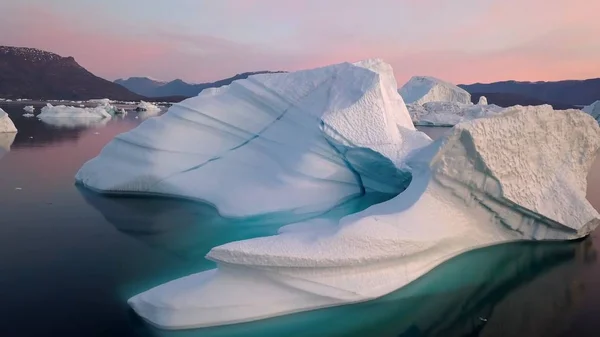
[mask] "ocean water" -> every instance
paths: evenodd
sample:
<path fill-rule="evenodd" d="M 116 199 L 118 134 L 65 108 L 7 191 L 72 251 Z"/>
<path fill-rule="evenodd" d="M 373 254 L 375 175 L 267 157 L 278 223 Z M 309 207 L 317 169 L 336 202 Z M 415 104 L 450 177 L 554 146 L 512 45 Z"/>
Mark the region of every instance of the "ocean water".
<path fill-rule="evenodd" d="M 132 295 L 169 280 L 213 267 L 213 263 L 202 258 L 211 247 L 230 241 L 274 234 L 287 220 L 279 218 L 259 218 L 241 221 L 221 218 L 212 207 L 192 202 L 164 198 L 104 197 L 77 187 L 72 179 L 79 167 L 94 156 L 113 137 L 138 125 L 145 116 L 132 112 L 127 117 L 92 127 L 54 126 L 22 117 L 23 105 L 12 104 L 0 106 L 9 113 L 20 131 L 15 137 L 0 134 L 0 337 L 27 336 L 163 336 L 167 337 L 228 336 L 444 336 L 597 336 L 600 326 L 600 265 L 596 258 L 600 240 L 597 233 L 583 240 L 563 243 L 523 243 L 502 245 L 470 252 L 447 262 L 405 288 L 375 301 L 224 327 L 181 331 L 163 331 L 148 326 L 127 307 L 126 300 Z M 360 210 L 391 197 L 387 195 L 371 195 L 349 202 L 330 214 L 335 217 Z M 596 162 L 589 179 L 588 198 L 600 210 L 600 162 Z M 436 138 L 448 128 L 425 128 L 425 132 Z"/>

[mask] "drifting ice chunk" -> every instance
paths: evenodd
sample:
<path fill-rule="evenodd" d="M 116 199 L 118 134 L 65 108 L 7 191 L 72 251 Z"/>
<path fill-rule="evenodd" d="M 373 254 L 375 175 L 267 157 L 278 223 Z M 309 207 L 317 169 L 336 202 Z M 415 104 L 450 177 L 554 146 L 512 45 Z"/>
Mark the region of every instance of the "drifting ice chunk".
<path fill-rule="evenodd" d="M 35 114 L 31 113 L 25 113 L 21 115 L 26 118 L 30 118 L 35 117 Z"/>
<path fill-rule="evenodd" d="M 0 159 L 7 153 L 10 151 L 11 146 L 14 141 L 16 136 L 16 132 L 10 132 L 8 133 L 0 133 Z"/>
<path fill-rule="evenodd" d="M 480 96 L 478 103 L 478 105 L 488 105 L 488 102 L 486 96 Z"/>
<path fill-rule="evenodd" d="M 459 124 L 449 135 L 414 153 L 406 162 L 413 170 L 413 179 L 407 190 L 389 201 L 372 206 L 366 210 L 343 218 L 338 225 L 320 226 L 313 224 L 289 226 L 278 235 L 229 243 L 212 249 L 207 257 L 217 262 L 218 268 L 172 281 L 132 297 L 128 302 L 138 314 L 159 327 L 174 329 L 210 326 L 248 321 L 302 311 L 368 300 L 380 297 L 406 285 L 441 263 L 465 251 L 509 241 L 528 240 L 567 240 L 583 237 L 598 226 L 600 216 L 586 200 L 586 176 L 600 146 L 600 127 L 590 116 L 577 110 L 554 111 L 548 106 L 510 108 L 502 115 Z"/>
<path fill-rule="evenodd" d="M 23 108 L 26 112 L 31 113 L 33 113 L 35 110 L 36 109 L 32 106 L 26 106 Z"/>
<path fill-rule="evenodd" d="M 46 106 L 41 109 L 41 113 L 37 116 L 41 121 L 47 124 L 59 127 L 69 127 L 73 128 L 78 127 L 87 127 L 95 125 L 104 125 L 112 118 L 111 114 L 106 110 L 106 106 L 101 105 L 94 108 L 82 108 L 62 105 L 54 106 L 48 103 Z"/>
<path fill-rule="evenodd" d="M 99 156 L 86 163 L 76 175 L 76 180 L 93 189 L 106 192 L 135 192 L 171 195 L 204 200 L 216 206 L 221 214 L 238 217 L 277 212 L 313 213 L 326 211 L 348 198 L 370 191 L 397 193 L 406 187 L 411 174 L 397 170 L 404 158 L 414 148 L 405 146 L 431 142 L 428 137 L 415 130 L 402 99 L 398 93 L 391 66 L 378 60 L 369 60 L 353 64 L 345 63 L 327 67 L 290 73 L 256 75 L 219 88 L 204 91 L 199 95 L 172 106 L 164 115 L 146 121 L 132 131 L 119 135 L 102 150 Z"/>
<path fill-rule="evenodd" d="M 465 104 L 453 102 L 428 102 L 423 105 L 413 104 L 408 104 L 407 108 L 415 125 L 430 126 L 453 126 L 462 122 L 497 115 L 506 109 L 495 105 L 479 105 Z"/>
<path fill-rule="evenodd" d="M 422 105 L 428 102 L 453 102 L 471 105 L 471 95 L 463 89 L 453 84 L 432 77 L 414 76 L 401 88 L 400 87 L 399 92 L 407 104 L 417 104 Z"/>
<path fill-rule="evenodd" d="M 17 130 L 13 122 L 10 118 L 8 114 L 1 108 L 0 109 L 0 133 L 10 133 L 17 132 Z"/>
<path fill-rule="evenodd" d="M 136 110 L 139 111 L 158 112 L 160 112 L 160 107 L 159 107 L 156 105 L 148 102 L 142 101 L 137 105 Z"/>
<path fill-rule="evenodd" d="M 583 108 L 582 110 L 590 115 L 597 120 L 600 121 L 600 99 L 592 104 Z"/>

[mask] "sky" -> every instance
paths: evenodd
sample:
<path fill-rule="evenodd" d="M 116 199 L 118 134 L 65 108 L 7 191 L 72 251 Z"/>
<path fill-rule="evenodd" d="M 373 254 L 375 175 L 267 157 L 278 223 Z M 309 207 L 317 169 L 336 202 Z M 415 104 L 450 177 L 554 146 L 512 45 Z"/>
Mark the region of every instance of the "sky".
<path fill-rule="evenodd" d="M 600 1 L 592 0 L 208 0 L 0 0 L 0 45 L 32 47 L 54 52 L 62 56 L 73 56 L 79 64 L 98 76 L 111 80 L 133 76 L 148 76 L 167 81 L 177 78 L 196 83 L 221 79 L 241 72 L 264 70 L 298 70 L 370 58 L 380 58 L 392 64 L 399 86 L 415 75 L 433 76 L 455 83 L 492 82 L 502 80 L 528 80 L 532 81 L 593 78 L 600 77 L 600 22 L 597 18 L 600 8 Z"/>

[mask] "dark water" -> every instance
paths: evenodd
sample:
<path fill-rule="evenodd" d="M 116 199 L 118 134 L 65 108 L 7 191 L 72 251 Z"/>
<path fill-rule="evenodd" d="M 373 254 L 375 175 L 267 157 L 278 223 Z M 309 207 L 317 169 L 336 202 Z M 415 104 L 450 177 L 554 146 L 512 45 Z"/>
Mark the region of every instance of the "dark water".
<path fill-rule="evenodd" d="M 54 128 L 38 121 L 21 117 L 22 105 L 2 106 L 12 117 L 19 130 L 8 153 L 2 150 L 13 138 L 0 135 L 0 336 L 154 336 L 181 337 L 204 336 L 528 336 L 597 336 L 600 326 L 600 266 L 597 260 L 598 234 L 577 242 L 563 243 L 525 243 L 502 245 L 471 252 L 449 261 L 407 287 L 376 301 L 276 318 L 252 323 L 210 329 L 168 332 L 148 327 L 126 305 L 127 298 L 150 287 L 181 276 L 214 267 L 212 263 L 202 258 L 211 247 L 230 241 L 273 234 L 284 222 L 280 219 L 259 219 L 236 221 L 221 218 L 208 206 L 184 201 L 156 198 L 107 198 L 77 188 L 73 182 L 74 175 L 83 162 L 93 157 L 115 135 L 135 127 L 140 122 L 135 113 L 97 128 Z M 335 217 L 364 208 L 389 196 L 372 195 L 340 207 L 330 216 Z M 600 165 L 596 165 L 590 178 L 589 199 L 600 207 Z M 426 129 L 433 137 L 448 129 Z"/>

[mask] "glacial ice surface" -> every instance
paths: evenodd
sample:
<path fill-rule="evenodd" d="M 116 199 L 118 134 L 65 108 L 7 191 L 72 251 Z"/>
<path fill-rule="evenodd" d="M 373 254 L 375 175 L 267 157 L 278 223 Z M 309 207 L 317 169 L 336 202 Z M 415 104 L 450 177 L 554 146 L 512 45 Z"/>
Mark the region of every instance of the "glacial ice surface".
<path fill-rule="evenodd" d="M 10 118 L 8 114 L 1 108 L 0 109 L 0 133 L 12 133 L 17 132 L 17 130 L 13 122 Z"/>
<path fill-rule="evenodd" d="M 227 86 L 205 90 L 197 96 L 171 106 L 165 114 L 145 121 L 135 129 L 115 137 L 97 157 L 84 164 L 75 179 L 90 189 L 112 193 L 147 193 L 176 196 L 203 200 L 215 205 L 221 214 L 234 217 L 249 216 L 276 212 L 309 213 L 323 212 L 352 197 L 371 191 L 394 193 L 402 191 L 410 180 L 410 173 L 403 166 L 403 159 L 416 148 L 430 143 L 429 137 L 415 130 L 397 87 L 391 66 L 379 60 L 367 60 L 355 64 L 345 63 L 316 69 L 287 73 L 255 75 Z"/>
<path fill-rule="evenodd" d="M 278 235 L 234 242 L 213 248 L 206 257 L 217 263 L 218 268 L 172 281 L 132 297 L 128 302 L 139 315 L 156 326 L 168 329 L 178 329 L 238 323 L 302 311 L 375 299 L 406 285 L 441 263 L 465 251 L 504 242 L 524 240 L 569 240 L 585 236 L 600 223 L 600 216 L 586 199 L 586 177 L 600 146 L 600 128 L 594 119 L 579 110 L 554 111 L 550 106 L 518 107 L 509 108 L 502 114 L 459 124 L 445 137 L 412 152 L 403 162 L 411 169 L 413 178 L 407 190 L 392 199 L 341 219 L 338 224 L 316 220 L 283 227 Z"/>
<path fill-rule="evenodd" d="M 470 105 L 472 104 L 471 99 L 471 95 L 465 90 L 453 84 L 433 77 L 421 76 L 414 76 L 398 90 L 406 104 L 415 104 L 422 105 L 429 102 L 453 102 Z"/>

